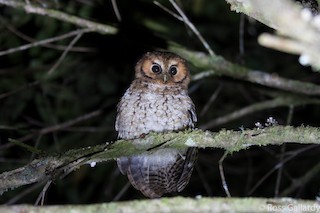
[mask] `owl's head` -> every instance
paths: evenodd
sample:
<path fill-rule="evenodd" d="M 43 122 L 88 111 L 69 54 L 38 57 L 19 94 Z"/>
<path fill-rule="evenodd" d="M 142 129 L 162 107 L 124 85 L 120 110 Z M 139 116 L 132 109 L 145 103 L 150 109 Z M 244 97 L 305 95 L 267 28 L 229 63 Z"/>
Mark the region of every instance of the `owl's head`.
<path fill-rule="evenodd" d="M 136 65 L 135 69 L 135 73 L 136 79 L 139 79 L 149 81 L 153 81 L 159 84 L 175 84 L 175 85 L 179 84 L 183 86 L 187 87 L 190 81 L 190 74 L 185 60 L 179 56 L 173 53 L 167 52 L 153 51 L 155 52 L 148 52 L 140 59 Z"/>

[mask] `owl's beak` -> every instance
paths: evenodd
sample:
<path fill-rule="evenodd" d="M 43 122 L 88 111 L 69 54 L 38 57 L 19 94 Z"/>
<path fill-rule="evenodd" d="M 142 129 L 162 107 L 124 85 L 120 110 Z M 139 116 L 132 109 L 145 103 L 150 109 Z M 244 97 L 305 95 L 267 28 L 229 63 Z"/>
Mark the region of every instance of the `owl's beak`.
<path fill-rule="evenodd" d="M 169 76 L 167 74 L 163 74 L 162 78 L 163 76 L 163 82 L 164 84 L 167 83 Z"/>

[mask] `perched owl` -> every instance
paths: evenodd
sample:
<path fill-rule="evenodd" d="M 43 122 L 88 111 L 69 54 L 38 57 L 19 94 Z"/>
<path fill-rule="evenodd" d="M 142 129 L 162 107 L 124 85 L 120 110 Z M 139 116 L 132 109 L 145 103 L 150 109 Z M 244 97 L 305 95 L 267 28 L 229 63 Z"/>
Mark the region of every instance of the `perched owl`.
<path fill-rule="evenodd" d="M 197 119 L 194 105 L 188 94 L 188 85 L 190 81 L 190 74 L 185 60 L 179 56 L 173 53 L 156 51 L 146 53 L 137 63 L 135 69 L 135 79 L 122 97 L 117 108 L 117 115 L 115 127 L 118 132 L 118 137 L 122 139 L 133 139 L 152 132 L 160 132 L 175 131 L 193 128 Z M 195 161 L 197 157 L 197 148 L 188 148 L 181 150 L 170 148 L 163 148 L 155 151 L 128 157 L 122 157 L 117 160 L 118 166 L 122 174 L 126 174 L 132 185 L 146 196 L 152 198 L 161 197 L 164 193 L 179 192 L 185 188 L 191 176 Z"/>

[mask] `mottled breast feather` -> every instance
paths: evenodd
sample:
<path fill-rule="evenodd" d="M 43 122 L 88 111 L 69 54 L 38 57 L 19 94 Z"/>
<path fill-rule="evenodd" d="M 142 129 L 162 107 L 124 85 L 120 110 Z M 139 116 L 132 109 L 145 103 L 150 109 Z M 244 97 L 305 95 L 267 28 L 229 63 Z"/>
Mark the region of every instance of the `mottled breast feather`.
<path fill-rule="evenodd" d="M 124 139 L 129 139 L 136 138 L 143 134 L 146 134 L 152 131 L 157 132 L 180 130 L 188 128 L 194 128 L 194 123 L 197 121 L 194 104 L 188 95 L 186 90 L 182 90 L 176 86 L 164 86 L 152 83 L 144 83 L 139 80 L 134 80 L 134 81 L 125 93 L 118 105 L 118 111 L 115 128 L 118 132 L 118 137 Z"/>

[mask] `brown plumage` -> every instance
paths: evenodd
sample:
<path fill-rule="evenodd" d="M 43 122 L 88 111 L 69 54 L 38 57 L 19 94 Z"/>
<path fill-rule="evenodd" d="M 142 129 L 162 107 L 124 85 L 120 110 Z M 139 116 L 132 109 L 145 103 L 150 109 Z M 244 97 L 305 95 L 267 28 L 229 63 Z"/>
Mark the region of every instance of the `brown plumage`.
<path fill-rule="evenodd" d="M 194 105 L 188 94 L 188 85 L 190 81 L 190 74 L 185 60 L 175 54 L 167 52 L 148 52 L 138 62 L 135 68 L 135 79 L 125 93 L 118 105 L 118 112 L 115 126 L 118 133 L 118 137 L 124 139 L 132 139 L 151 132 L 161 132 L 174 131 L 192 128 L 197 120 Z M 197 155 L 197 148 L 189 148 L 180 150 L 169 148 L 165 148 L 138 155 L 129 157 L 122 157 L 117 160 L 120 171 L 127 176 L 132 185 L 146 196 L 152 198 L 161 197 L 164 193 L 177 192 L 183 190 L 189 181 Z"/>

